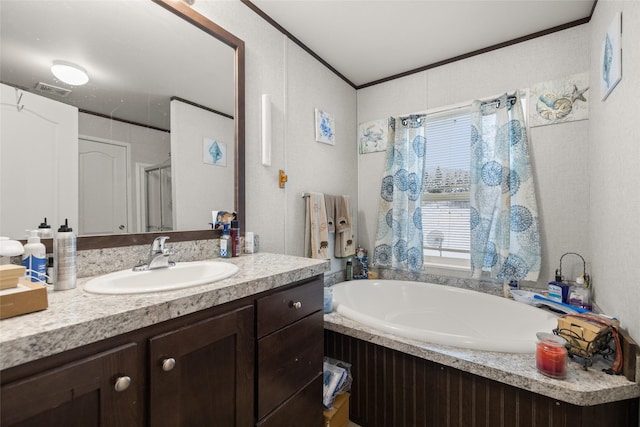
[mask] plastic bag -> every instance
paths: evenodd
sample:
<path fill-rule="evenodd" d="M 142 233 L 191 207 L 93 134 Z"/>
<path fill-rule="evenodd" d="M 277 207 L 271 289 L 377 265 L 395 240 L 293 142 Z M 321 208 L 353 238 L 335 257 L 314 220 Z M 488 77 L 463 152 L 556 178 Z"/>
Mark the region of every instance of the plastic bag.
<path fill-rule="evenodd" d="M 327 357 L 324 357 L 323 370 L 323 405 L 328 409 L 332 408 L 336 395 L 349 391 L 352 383 L 351 366 L 350 364 Z"/>

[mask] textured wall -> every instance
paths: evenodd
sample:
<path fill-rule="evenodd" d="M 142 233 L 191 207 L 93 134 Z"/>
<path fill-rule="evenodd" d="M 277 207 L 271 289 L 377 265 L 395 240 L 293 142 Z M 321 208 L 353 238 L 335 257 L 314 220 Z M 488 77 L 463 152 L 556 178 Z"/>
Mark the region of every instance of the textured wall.
<path fill-rule="evenodd" d="M 489 97 L 502 93 L 527 88 L 534 84 L 589 70 L 589 26 L 583 25 L 574 28 L 480 55 L 397 80 L 358 91 L 358 123 L 381 118 L 389 115 L 423 111 Z M 537 286 L 546 286 L 558 265 L 560 256 L 566 252 L 578 252 L 588 258 L 586 232 L 588 213 L 588 189 L 587 166 L 588 120 L 531 128 L 530 145 L 536 176 L 538 203 L 541 219 L 541 239 L 543 247 L 543 264 Z M 377 196 L 383 167 L 384 152 L 359 156 L 359 185 L 360 223 L 359 234 L 367 247 L 372 247 L 376 229 Z M 563 272 L 570 278 L 578 274 L 577 264 L 567 259 L 563 264 Z M 461 277 L 468 276 L 467 271 L 439 270 L 431 268 L 429 272 Z"/>
<path fill-rule="evenodd" d="M 241 224 L 242 229 L 260 234 L 260 250 L 303 256 L 303 240 L 305 205 L 300 193 L 312 191 L 334 194 L 349 194 L 354 202 L 354 217 L 357 210 L 356 128 L 356 91 L 240 2 L 198 1 L 194 8 L 243 40 L 246 48 L 246 193 L 247 224 Z M 273 136 L 272 165 L 268 167 L 260 165 L 260 111 L 262 94 L 270 94 L 272 105 L 272 122 Z M 320 108 L 333 114 L 336 120 L 336 145 L 332 146 L 315 142 L 314 108 Z M 285 189 L 278 188 L 278 169 L 284 169 L 289 179 Z M 343 262 L 333 260 L 332 270 L 343 268 Z"/>
<path fill-rule="evenodd" d="M 593 268 L 593 278 L 597 302 L 605 310 L 620 318 L 634 339 L 640 343 L 640 228 L 638 221 L 640 214 L 640 166 L 640 140 L 636 126 L 640 112 L 640 1 L 613 1 L 599 0 L 590 24 L 591 78 L 597 96 L 590 109 L 588 173 L 590 185 L 590 195 L 588 239 Z M 600 101 L 600 90 L 601 46 L 607 28 L 616 13 L 621 11 L 623 19 L 623 53 L 622 80 L 605 101 Z"/>
<path fill-rule="evenodd" d="M 626 24 L 623 81 L 606 102 L 601 103 L 594 88 L 589 121 L 532 128 L 530 136 L 542 220 L 543 264 L 539 286 L 544 286 L 552 276 L 562 254 L 570 250 L 585 255 L 592 274 L 598 302 L 604 309 L 621 317 L 636 340 L 640 340 L 640 322 L 637 308 L 640 304 L 638 229 L 636 218 L 640 210 L 639 192 L 635 186 L 617 191 L 609 191 L 611 182 L 638 183 L 639 142 L 630 124 L 637 116 L 639 50 L 628 48 L 639 43 L 639 1 L 613 2 L 600 0 L 591 23 L 362 90 L 356 92 L 239 2 L 198 1 L 195 8 L 246 42 L 247 223 L 242 228 L 261 234 L 262 250 L 302 255 L 302 217 L 305 211 L 299 194 L 303 191 L 351 194 L 357 201 L 359 243 L 371 248 L 374 233 L 378 191 L 384 153 L 356 155 L 356 124 L 396 114 L 410 113 L 485 97 L 572 74 L 590 70 L 594 87 L 598 77 L 601 39 L 614 11 L 623 10 Z M 273 106 L 273 158 L 271 167 L 260 166 L 260 96 L 263 92 L 271 95 Z M 313 142 L 313 107 L 323 108 L 337 116 L 338 139 L 335 148 Z M 287 170 L 290 182 L 284 191 L 277 188 L 277 169 Z M 568 277 L 577 274 L 581 268 L 576 264 L 566 266 Z M 447 274 L 462 276 L 464 272 L 443 271 Z"/>

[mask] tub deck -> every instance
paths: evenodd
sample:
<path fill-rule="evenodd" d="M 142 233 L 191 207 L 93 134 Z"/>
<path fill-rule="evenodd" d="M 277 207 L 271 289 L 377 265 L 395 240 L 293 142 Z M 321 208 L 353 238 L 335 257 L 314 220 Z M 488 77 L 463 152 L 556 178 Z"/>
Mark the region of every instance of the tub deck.
<path fill-rule="evenodd" d="M 621 375 L 607 375 L 601 371 L 607 364 L 596 360 L 593 366 L 585 371 L 580 364 L 569 360 L 566 380 L 558 380 L 549 378 L 539 373 L 536 368 L 535 354 L 518 354 L 475 350 L 425 342 L 397 336 L 359 323 L 334 312 L 324 315 L 325 329 L 383 347 L 394 350 L 445 366 L 493 380 L 560 401 L 580 406 L 590 406 L 631 399 L 640 398 L 640 384 L 629 380 Z"/>

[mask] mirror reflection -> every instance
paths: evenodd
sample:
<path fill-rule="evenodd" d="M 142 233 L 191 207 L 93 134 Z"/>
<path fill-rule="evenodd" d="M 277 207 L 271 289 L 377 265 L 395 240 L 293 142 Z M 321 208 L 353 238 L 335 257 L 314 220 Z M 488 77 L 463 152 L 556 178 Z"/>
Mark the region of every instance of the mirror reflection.
<path fill-rule="evenodd" d="M 211 219 L 211 210 L 235 210 L 235 126 L 233 117 L 235 108 L 234 49 L 151 1 L 102 2 L 4 1 L 0 2 L 0 79 L 2 83 L 2 130 L 0 152 L 1 194 L 0 235 L 23 239 L 26 229 L 36 228 L 44 219 L 55 229 L 67 218 L 79 235 L 137 233 L 150 231 L 206 229 Z M 65 82 L 50 69 L 54 65 L 76 65 L 88 75 L 88 83 Z"/>

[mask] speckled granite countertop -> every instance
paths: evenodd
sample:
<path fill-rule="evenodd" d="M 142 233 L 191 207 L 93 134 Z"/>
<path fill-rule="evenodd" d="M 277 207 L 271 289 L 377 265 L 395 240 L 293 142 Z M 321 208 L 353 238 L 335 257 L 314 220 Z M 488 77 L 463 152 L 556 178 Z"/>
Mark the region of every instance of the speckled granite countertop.
<path fill-rule="evenodd" d="M 479 351 L 421 342 L 392 335 L 364 325 L 346 318 L 334 312 L 324 316 L 325 328 L 346 335 L 368 342 L 403 352 L 421 358 L 507 384 L 558 400 L 581 406 L 588 406 L 633 398 L 640 396 L 640 384 L 629 381 L 622 375 L 615 376 L 604 374 L 596 364 L 586 371 L 577 362 L 569 361 L 567 380 L 558 380 L 546 377 L 538 372 L 535 365 L 535 354 L 520 354 Z"/>
<path fill-rule="evenodd" d="M 90 277 L 79 279 L 76 289 L 61 291 L 48 290 L 48 309 L 0 321 L 0 369 L 4 369 L 115 336 L 174 318 L 282 286 L 329 271 L 329 261 L 263 253 L 228 259 L 215 259 L 238 264 L 239 272 L 230 278 L 213 283 L 180 290 L 149 294 L 127 295 L 99 295 L 87 293 L 82 289 Z"/>

